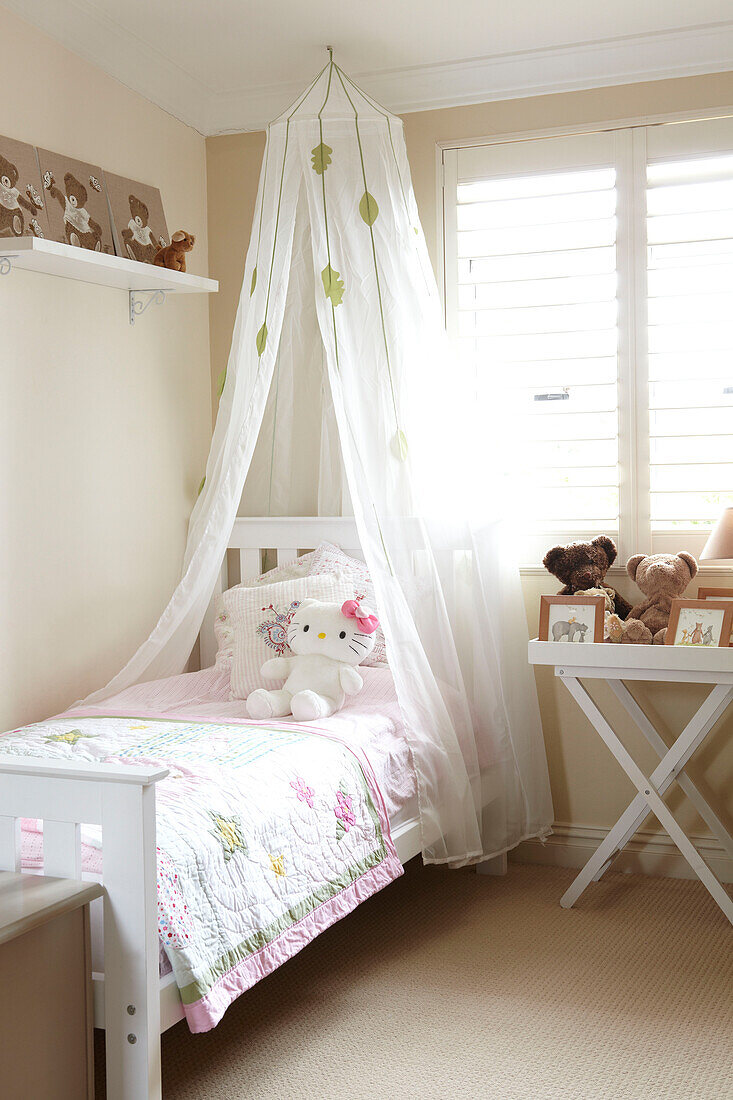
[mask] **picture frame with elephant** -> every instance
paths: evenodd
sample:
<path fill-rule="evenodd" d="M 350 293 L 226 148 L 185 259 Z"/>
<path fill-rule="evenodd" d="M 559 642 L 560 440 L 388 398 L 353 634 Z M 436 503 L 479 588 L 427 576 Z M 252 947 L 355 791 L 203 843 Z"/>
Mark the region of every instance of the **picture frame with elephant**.
<path fill-rule="evenodd" d="M 606 602 L 603 596 L 553 595 L 543 595 L 540 602 L 539 639 L 543 641 L 566 642 L 570 644 L 583 644 L 602 643 L 604 639 L 604 621 Z"/>

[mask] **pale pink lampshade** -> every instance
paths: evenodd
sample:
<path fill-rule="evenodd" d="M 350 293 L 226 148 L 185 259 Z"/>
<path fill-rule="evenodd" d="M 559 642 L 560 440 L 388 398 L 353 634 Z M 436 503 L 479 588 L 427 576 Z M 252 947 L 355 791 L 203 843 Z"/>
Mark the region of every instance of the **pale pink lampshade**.
<path fill-rule="evenodd" d="M 733 562 L 733 507 L 727 507 L 718 519 L 700 555 L 700 560 L 722 562 Z"/>

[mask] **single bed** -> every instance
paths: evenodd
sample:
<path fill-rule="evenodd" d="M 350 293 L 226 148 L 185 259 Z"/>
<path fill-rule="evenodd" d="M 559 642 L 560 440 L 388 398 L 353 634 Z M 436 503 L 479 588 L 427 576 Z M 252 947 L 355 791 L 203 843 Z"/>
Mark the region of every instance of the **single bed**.
<path fill-rule="evenodd" d="M 101 874 L 106 893 L 93 914 L 94 1021 L 107 1032 L 107 1076 L 109 1100 L 139 1100 L 160 1097 L 160 1033 L 187 1015 L 192 1031 L 212 1027 L 231 1000 L 362 900 L 393 879 L 421 848 L 415 779 L 400 711 L 389 669 L 364 668 L 364 690 L 337 714 L 310 729 L 278 718 L 276 745 L 272 745 L 273 723 L 252 723 L 241 700 L 230 701 L 228 674 L 217 666 L 130 689 L 98 706 L 73 709 L 58 718 L 8 734 L 0 754 L 0 869 L 36 869 L 65 878 Z M 242 820 L 185 803 L 186 755 L 195 737 L 199 757 L 202 732 L 215 776 L 222 777 L 221 764 L 245 753 L 249 762 L 265 749 L 269 755 L 258 775 L 264 789 L 273 762 L 298 812 L 303 811 L 303 845 L 317 844 L 325 831 L 323 883 L 329 884 L 329 858 L 339 845 L 354 843 L 352 879 L 318 898 L 317 907 L 293 914 L 294 933 L 286 929 L 271 955 L 265 936 L 233 970 L 236 982 L 216 971 L 202 998 L 180 979 L 190 964 L 201 979 L 184 939 L 195 931 L 177 909 L 176 879 L 185 863 L 172 866 L 161 889 L 161 863 L 156 848 L 156 786 L 160 812 L 176 800 L 173 814 L 211 815 L 208 843 L 227 861 L 237 848 L 244 849 Z M 260 572 L 265 549 L 279 562 L 294 559 L 300 550 L 330 539 L 360 558 L 353 519 L 237 519 L 217 590 L 226 588 L 233 553 L 241 578 Z M 337 781 L 344 790 L 316 827 L 309 822 L 313 791 L 297 771 L 287 772 L 296 753 L 311 760 L 318 757 L 334 792 Z M 266 838 L 257 872 L 275 893 L 288 868 L 283 850 Z M 213 601 L 200 637 L 202 664 L 210 666 L 216 654 Z M 351 796 L 360 783 L 364 788 L 363 823 Z M 177 943 L 161 954 L 160 936 L 175 935 Z M 168 821 L 159 815 L 157 832 L 165 838 Z M 97 762 L 93 742 L 101 738 L 103 760 Z M 352 769 L 345 786 L 336 778 Z M 226 946 L 226 928 L 215 932 Z M 247 835 L 259 834 L 255 818 Z M 69 743 L 80 748 L 70 760 Z M 223 957 L 220 943 L 211 959 Z"/>

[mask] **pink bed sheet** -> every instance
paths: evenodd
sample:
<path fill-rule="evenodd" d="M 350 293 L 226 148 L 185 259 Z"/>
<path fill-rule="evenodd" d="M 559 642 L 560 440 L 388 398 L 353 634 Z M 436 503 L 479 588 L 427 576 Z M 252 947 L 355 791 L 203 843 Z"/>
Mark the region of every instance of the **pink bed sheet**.
<path fill-rule="evenodd" d="M 383 798 L 387 814 L 393 826 L 406 811 L 414 808 L 416 800 L 416 779 L 392 676 L 388 669 L 361 667 L 365 686 L 358 696 L 348 698 L 342 711 L 319 724 L 363 753 L 368 760 Z M 250 722 L 244 700 L 230 700 L 230 680 L 228 666 L 216 667 L 137 685 L 108 699 L 101 706 L 72 708 L 64 714 L 111 714 L 141 717 L 165 716 L 186 719 Z M 24 818 L 22 825 L 22 866 L 28 870 L 43 870 L 42 836 L 40 822 Z M 99 876 L 102 871 L 102 852 L 95 844 L 82 842 L 82 865 L 85 872 Z"/>
<path fill-rule="evenodd" d="M 388 816 L 393 823 L 400 813 L 416 796 L 416 781 L 403 721 L 391 673 L 388 669 L 361 666 L 359 670 L 365 685 L 358 695 L 347 699 L 343 708 L 335 715 L 318 723 L 319 728 L 332 733 L 366 755 L 383 797 Z M 227 666 L 211 668 L 134 686 L 110 698 L 98 707 L 71 708 L 65 715 L 100 713 L 140 717 L 161 716 L 222 721 L 250 722 L 244 700 L 230 700 L 230 681 Z M 279 726 L 293 719 L 277 719 Z"/>

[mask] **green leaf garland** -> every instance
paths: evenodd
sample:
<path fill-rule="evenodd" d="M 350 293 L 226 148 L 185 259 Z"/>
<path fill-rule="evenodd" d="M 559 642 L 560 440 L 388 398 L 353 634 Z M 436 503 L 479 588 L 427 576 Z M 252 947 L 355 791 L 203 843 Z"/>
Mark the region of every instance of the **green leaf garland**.
<path fill-rule="evenodd" d="M 365 191 L 358 208 L 361 217 L 368 227 L 373 226 L 379 214 L 379 208 L 375 198 L 367 191 Z"/>
<path fill-rule="evenodd" d="M 250 298 L 253 294 L 257 283 L 257 266 L 255 266 L 252 273 L 250 292 Z"/>
<path fill-rule="evenodd" d="M 326 297 L 330 299 L 334 307 L 342 303 L 345 287 L 339 273 L 332 268 L 328 263 L 321 273 Z"/>
<path fill-rule="evenodd" d="M 256 339 L 256 346 L 258 354 L 261 357 L 265 349 L 268 330 L 265 322 L 263 324 L 258 333 Z"/>
<path fill-rule="evenodd" d="M 403 462 L 406 460 L 408 452 L 408 444 L 406 435 L 402 429 L 398 429 L 398 430 L 393 438 L 393 446 L 396 456 Z"/>
<path fill-rule="evenodd" d="M 333 149 L 326 144 L 322 142 L 313 149 L 311 154 L 313 170 L 320 176 L 326 171 L 332 160 Z"/>

